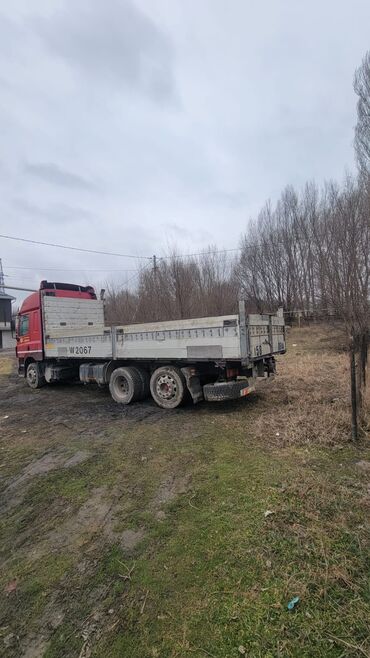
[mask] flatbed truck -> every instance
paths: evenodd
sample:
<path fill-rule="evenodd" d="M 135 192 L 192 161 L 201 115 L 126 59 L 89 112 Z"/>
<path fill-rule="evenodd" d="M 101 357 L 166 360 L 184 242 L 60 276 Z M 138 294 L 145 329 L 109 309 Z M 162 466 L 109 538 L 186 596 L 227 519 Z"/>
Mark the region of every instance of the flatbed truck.
<path fill-rule="evenodd" d="M 56 382 L 77 380 L 109 387 L 112 398 L 117 402 L 125 405 L 151 396 L 159 406 L 168 409 L 175 408 L 190 398 L 196 403 L 202 400 L 219 401 L 244 397 L 253 391 L 256 377 L 264 377 L 275 372 L 275 355 L 285 353 L 286 347 L 284 317 L 281 309 L 275 314 L 246 314 L 245 302 L 239 302 L 239 314 L 119 326 L 106 326 L 104 318 L 104 300 L 98 297 L 91 286 L 42 281 L 39 290 L 28 296 L 21 305 L 16 324 L 16 351 L 19 373 L 33 389 Z"/>

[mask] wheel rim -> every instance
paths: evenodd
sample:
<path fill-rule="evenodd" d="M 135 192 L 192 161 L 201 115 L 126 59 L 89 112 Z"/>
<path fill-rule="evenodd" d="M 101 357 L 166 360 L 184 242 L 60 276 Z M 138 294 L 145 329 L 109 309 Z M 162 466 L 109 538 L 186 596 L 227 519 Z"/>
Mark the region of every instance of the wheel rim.
<path fill-rule="evenodd" d="M 32 385 L 34 385 L 35 384 L 37 379 L 37 375 L 35 367 L 31 366 L 33 367 L 29 367 L 27 371 L 27 376 L 28 382 Z"/>
<path fill-rule="evenodd" d="M 174 377 L 168 374 L 162 375 L 157 379 L 156 385 L 156 389 L 157 395 L 162 399 L 167 400 L 172 400 L 176 398 L 178 390 L 176 381 Z"/>
<path fill-rule="evenodd" d="M 118 376 L 116 382 L 116 389 L 119 395 L 123 396 L 121 397 L 125 397 L 128 395 L 129 391 L 129 385 L 126 378 L 123 376 Z"/>

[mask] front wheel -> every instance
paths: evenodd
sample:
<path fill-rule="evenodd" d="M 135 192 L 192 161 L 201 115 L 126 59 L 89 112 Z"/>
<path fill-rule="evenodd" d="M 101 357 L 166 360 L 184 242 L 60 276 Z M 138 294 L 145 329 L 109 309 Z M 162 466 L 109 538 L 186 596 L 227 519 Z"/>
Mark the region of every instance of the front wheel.
<path fill-rule="evenodd" d="M 32 362 L 27 366 L 26 377 L 26 381 L 30 388 L 35 389 L 42 387 L 45 383 L 45 378 L 42 372 L 38 363 Z"/>
<path fill-rule="evenodd" d="M 168 409 L 172 409 L 177 407 L 184 401 L 186 393 L 186 386 L 185 379 L 180 369 L 173 367 L 160 367 L 154 371 L 151 377 L 150 386 L 151 395 L 158 406 Z"/>

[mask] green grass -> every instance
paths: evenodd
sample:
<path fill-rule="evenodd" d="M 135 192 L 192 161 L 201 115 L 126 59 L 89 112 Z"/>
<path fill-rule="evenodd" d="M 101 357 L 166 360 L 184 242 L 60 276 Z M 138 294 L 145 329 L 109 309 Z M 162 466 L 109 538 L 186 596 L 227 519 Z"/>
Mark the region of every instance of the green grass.
<path fill-rule="evenodd" d="M 53 553 L 35 561 L 26 556 L 13 560 L 11 567 L 11 580 L 16 579 L 18 583 L 17 590 L 6 597 L 3 595 L 0 608 L 2 625 L 0 637 L 6 635 L 8 630 L 14 627 L 15 620 L 20 633 L 26 627 L 28 633 L 37 633 L 39 627 L 38 622 L 50 598 L 72 563 L 71 556 L 61 553 Z M 5 570 L 1 579 L 3 591 L 8 577 L 4 578 Z"/>
<path fill-rule="evenodd" d="M 145 527 L 146 536 L 131 558 L 117 545 L 91 551 L 94 567 L 81 577 L 75 568 L 82 555 L 51 556 L 47 562 L 13 564 L 10 576 L 19 578 L 21 595 L 12 614 L 22 611 L 22 623 L 34 623 L 54 587 L 62 587 L 66 612 L 64 622 L 51 636 L 46 658 L 78 655 L 84 641 L 81 635 L 83 620 L 97 609 L 103 614 L 99 622 L 102 630 L 91 638 L 93 656 L 122 657 L 239 656 L 238 647 L 243 644 L 248 656 L 356 656 L 359 650 L 343 645 L 340 640 L 356 646 L 366 643 L 370 608 L 367 575 L 367 549 L 364 510 L 359 499 L 359 483 L 354 463 L 358 456 L 355 447 L 336 452 L 325 448 L 286 449 L 281 453 L 263 448 L 240 431 L 229 430 L 223 417 L 211 431 L 204 413 L 197 419 L 202 431 L 201 444 L 186 436 L 181 444 L 169 446 L 149 428 L 132 428 L 130 436 L 125 436 L 125 450 L 132 450 L 130 465 L 121 466 L 123 444 L 114 446 L 109 458 L 109 487 L 117 483 L 119 473 L 125 479 L 136 476 L 137 494 L 132 496 L 122 527 Z M 34 482 L 31 489 L 33 516 L 23 522 L 23 531 L 60 496 L 77 510 L 93 486 L 103 483 L 107 456 L 72 471 L 52 473 Z M 148 509 L 148 501 L 163 477 L 163 461 L 179 460 L 192 475 L 190 490 L 165 506 L 166 518 L 157 522 Z M 152 465 L 133 458 L 138 445 L 138 431 L 141 443 L 146 438 L 155 452 Z M 296 610 L 289 612 L 286 605 L 293 596 L 301 597 Z M 106 586 L 103 600 L 95 600 L 94 592 Z M 134 565 L 131 580 L 121 578 Z M 266 510 L 274 512 L 265 518 Z"/>
<path fill-rule="evenodd" d="M 75 467 L 52 471 L 29 481 L 23 500 L 1 519 L 3 565 L 0 583 L 2 590 L 11 579 L 17 578 L 17 592 L 0 597 L 0 656 L 2 639 L 12 632 L 21 638 L 6 651 L 13 658 L 37 635 L 45 637 L 44 658 L 73 658 L 90 654 L 96 658 L 241 658 L 240 645 L 250 658 L 345 658 L 369 655 L 368 622 L 370 617 L 368 484 L 366 472 L 356 466 L 358 460 L 370 460 L 370 447 L 365 441 L 358 447 L 348 444 L 339 446 L 316 443 L 279 445 L 274 435 L 270 443 L 255 431 L 255 421 L 262 410 L 274 414 L 274 402 L 266 396 L 239 406 L 201 407 L 161 417 L 155 422 L 107 424 L 102 444 L 97 436 L 86 444 L 82 436 L 72 438 L 64 429 L 52 439 L 52 447 L 91 451 L 91 459 Z M 58 547 L 53 534 L 71 521 L 100 488 L 112 504 L 111 535 L 100 529 L 89 534 L 89 524 L 94 525 L 93 516 L 71 543 Z M 186 493 L 172 493 L 166 503 L 158 503 L 158 492 L 166 481 L 187 476 Z M 119 544 L 119 534 L 128 529 L 143 531 L 143 538 L 130 553 Z M 52 626 L 48 611 L 54 608 L 64 613 L 60 626 Z M 294 610 L 288 611 L 287 604 L 296 595 L 301 600 Z M 24 454 L 19 472 L 31 456 Z M 159 520 L 157 511 L 166 512 Z"/>
<path fill-rule="evenodd" d="M 355 525 L 364 518 L 360 510 L 353 509 L 354 501 L 346 498 L 337 504 L 337 484 L 335 472 L 331 472 L 331 455 L 320 454 L 321 464 L 329 470 L 330 478 L 321 483 L 324 488 L 319 497 L 316 489 L 311 489 L 311 495 L 302 495 L 302 483 L 309 487 L 318 486 L 317 478 L 299 468 L 293 454 L 283 460 L 257 449 L 247 450 L 245 445 L 227 437 L 220 443 L 215 435 L 217 450 L 212 463 L 193 483 L 194 497 L 185 496 L 171 506 L 166 522 L 152 531 L 151 541 L 137 561 L 129 593 L 117 616 L 119 621 L 113 633 L 95 645 L 94 656 L 184 656 L 189 655 L 238 656 L 238 647 L 243 644 L 249 656 L 343 656 L 343 645 L 330 636 L 354 639 L 359 644 L 366 641 L 369 610 L 366 589 L 366 565 L 361 530 L 348 532 L 347 523 Z M 289 612 L 286 604 L 294 595 L 301 598 L 296 610 Z M 142 595 L 147 592 L 146 605 L 141 615 Z M 264 512 L 268 509 L 275 513 L 265 518 Z M 352 655 L 347 646 L 345 655 Z"/>

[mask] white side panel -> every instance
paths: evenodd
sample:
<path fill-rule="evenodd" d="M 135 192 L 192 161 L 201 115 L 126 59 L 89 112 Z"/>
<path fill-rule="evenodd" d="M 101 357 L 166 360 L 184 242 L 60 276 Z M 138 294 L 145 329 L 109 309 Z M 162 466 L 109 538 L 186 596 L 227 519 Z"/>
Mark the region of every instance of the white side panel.
<path fill-rule="evenodd" d="M 285 331 L 285 325 L 283 317 L 275 316 L 272 317 L 273 333 L 273 352 L 280 352 L 286 350 Z"/>
<path fill-rule="evenodd" d="M 123 326 L 111 329 L 104 327 L 104 315 L 103 302 L 96 300 L 84 300 L 68 298 L 44 297 L 45 354 L 47 358 L 107 359 L 144 359 L 151 360 L 160 359 L 197 361 L 237 360 L 241 360 L 240 341 L 239 316 L 235 315 Z M 248 337 L 250 358 L 255 359 L 285 350 L 284 323 L 283 317 L 253 314 L 248 316 Z"/>
<path fill-rule="evenodd" d="M 43 313 L 44 333 L 46 341 L 48 336 L 52 338 L 66 336 L 96 334 L 103 333 L 104 327 L 104 306 L 103 301 L 98 300 L 71 298 L 48 296 L 43 296 Z"/>
<path fill-rule="evenodd" d="M 218 327 L 233 324 L 238 324 L 239 315 L 228 315 L 226 316 L 217 316 L 200 318 L 169 321 L 127 325 L 118 327 L 116 329 L 121 329 L 128 333 L 133 332 L 137 333 L 144 332 L 158 331 L 175 330 L 181 330 L 197 328 L 207 328 Z"/>
<path fill-rule="evenodd" d="M 283 351 L 285 348 L 284 323 L 284 319 L 278 316 L 271 316 L 271 328 L 268 315 L 252 314 L 248 316 L 248 323 L 250 346 L 250 355 L 252 359 Z"/>
<path fill-rule="evenodd" d="M 116 352 L 117 358 L 160 359 L 158 358 L 199 360 L 206 359 L 215 360 L 229 358 L 240 359 L 240 351 L 239 328 L 237 324 L 237 316 L 223 316 L 225 317 L 201 318 L 201 319 L 148 324 L 144 325 L 133 325 L 117 328 L 117 337 Z"/>
<path fill-rule="evenodd" d="M 63 337 L 57 337 L 49 339 L 45 344 L 45 354 L 47 358 L 92 359 L 112 359 L 112 339 L 111 332 L 107 330 L 107 333 L 96 335 L 91 335 Z"/>

